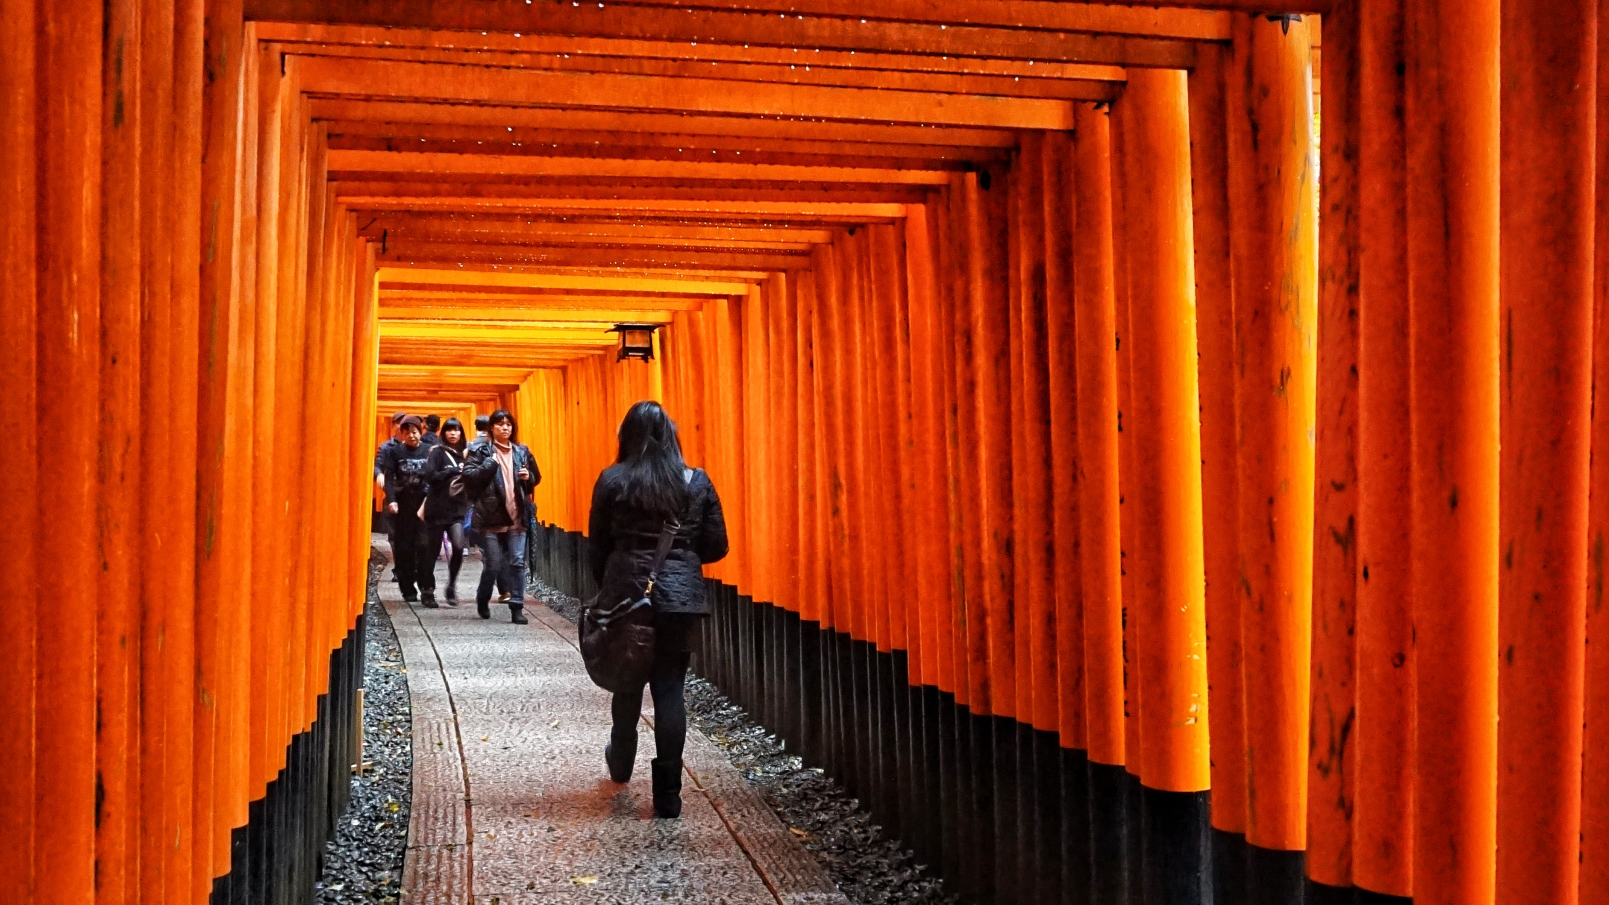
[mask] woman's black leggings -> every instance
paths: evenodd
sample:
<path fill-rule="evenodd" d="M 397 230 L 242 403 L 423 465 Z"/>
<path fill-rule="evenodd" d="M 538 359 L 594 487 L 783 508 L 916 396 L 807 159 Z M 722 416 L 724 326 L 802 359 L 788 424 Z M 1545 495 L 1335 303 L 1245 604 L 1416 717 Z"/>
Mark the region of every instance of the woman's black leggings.
<path fill-rule="evenodd" d="M 691 656 L 689 652 L 672 652 L 658 651 L 655 657 L 648 684 L 654 703 L 654 732 L 657 758 L 680 763 L 683 753 L 687 731 L 687 714 L 684 695 L 685 679 Z M 613 737 L 633 745 L 643 703 L 642 690 L 632 694 L 615 694 L 612 701 Z"/>
<path fill-rule="evenodd" d="M 704 617 L 690 614 L 673 614 L 655 613 L 656 649 L 648 683 L 655 707 L 654 726 L 657 758 L 680 763 L 683 753 L 687 731 L 687 713 L 684 693 L 686 675 Z M 642 689 L 632 693 L 614 695 L 611 708 L 613 720 L 612 737 L 617 747 L 625 746 L 635 751 L 637 726 L 642 707 Z"/>
<path fill-rule="evenodd" d="M 465 546 L 464 528 L 461 519 L 446 523 L 433 523 L 429 525 L 426 534 L 429 561 L 433 562 L 439 553 L 442 534 L 446 534 L 450 548 L 448 589 L 455 589 L 458 576 L 463 562 Z"/>

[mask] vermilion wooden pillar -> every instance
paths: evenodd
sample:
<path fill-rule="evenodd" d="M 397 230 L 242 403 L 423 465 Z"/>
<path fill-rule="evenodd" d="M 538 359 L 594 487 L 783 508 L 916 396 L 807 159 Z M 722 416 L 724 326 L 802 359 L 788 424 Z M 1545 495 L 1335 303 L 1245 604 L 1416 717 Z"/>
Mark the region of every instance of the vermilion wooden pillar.
<path fill-rule="evenodd" d="M 1055 630 L 1052 653 L 1056 666 L 1056 687 L 1036 694 L 1036 703 L 1048 707 L 1049 728 L 1058 729 L 1061 746 L 1087 751 L 1084 621 L 1080 500 L 1082 488 L 1078 414 L 1078 353 L 1075 258 L 1074 139 L 1069 133 L 1049 133 L 1045 136 L 1042 165 L 1043 195 L 1040 212 L 1045 228 L 1044 273 L 1045 294 L 1044 331 L 1048 349 L 1044 431 L 1050 476 L 1049 524 L 1051 551 L 1043 580 L 1048 581 Z"/>
<path fill-rule="evenodd" d="M 1412 494 L 1406 197 L 1404 20 L 1402 0 L 1359 0 L 1359 122 L 1360 272 L 1358 578 L 1353 882 L 1362 889 L 1399 896 L 1412 895 L 1414 697 L 1413 588 L 1411 569 L 1412 508 L 1403 504 Z"/>
<path fill-rule="evenodd" d="M 1239 547 L 1244 596 L 1241 607 L 1247 778 L 1248 887 L 1255 901 L 1285 901 L 1300 896 L 1300 861 L 1288 854 L 1305 849 L 1307 755 L 1312 596 L 1316 281 L 1316 152 L 1312 130 L 1309 24 L 1236 14 L 1234 57 L 1226 98 L 1229 120 L 1229 193 L 1231 209 L 1239 469 Z"/>
<path fill-rule="evenodd" d="M 167 188 L 174 205 L 171 245 L 172 299 L 169 414 L 172 427 L 170 491 L 175 499 L 169 528 L 178 539 L 166 564 L 171 573 L 168 626 L 162 661 L 168 673 L 169 710 L 166 718 L 171 824 L 165 836 L 173 842 L 168 860 L 166 901 L 189 902 L 199 887 L 192 880 L 198 841 L 195 831 L 196 747 L 194 724 L 196 708 L 196 559 L 194 547 L 197 510 L 186 502 L 196 499 L 197 438 L 190 426 L 197 424 L 199 365 L 195 342 L 199 329 L 199 277 L 202 252 L 201 167 L 201 121 L 203 66 L 203 5 L 201 0 L 182 0 L 175 9 L 173 56 L 174 119 L 171 178 Z"/>
<path fill-rule="evenodd" d="M 1085 103 L 1075 106 L 1076 128 L 1073 145 L 1075 172 L 1073 180 L 1076 242 L 1073 251 L 1077 384 L 1077 410 L 1080 462 L 1079 498 L 1080 574 L 1083 621 L 1086 730 L 1090 761 L 1115 767 L 1125 764 L 1124 728 L 1121 567 L 1118 485 L 1118 414 L 1115 303 L 1113 290 L 1110 126 L 1108 113 Z"/>
<path fill-rule="evenodd" d="M 94 898 L 96 585 L 82 580 L 57 581 L 54 577 L 98 575 L 100 564 L 94 530 L 97 505 L 101 247 L 101 127 L 103 7 L 99 4 L 67 3 L 40 5 L 39 88 L 39 158 L 38 409 L 32 424 L 48 424 L 56 435 L 73 439 L 57 448 L 40 447 L 39 488 L 49 488 L 50 506 L 39 515 L 76 527 L 51 546 L 51 570 L 38 572 L 30 598 L 53 601 L 49 618 L 37 620 L 37 713 L 41 714 L 34 748 L 41 771 L 35 786 L 35 887 L 31 901 L 46 905 L 89 902 Z"/>
<path fill-rule="evenodd" d="M 170 562 L 174 546 L 188 546 L 188 541 L 160 528 L 172 523 L 176 501 L 170 489 L 175 470 L 171 459 L 172 321 L 174 315 L 171 235 L 177 208 L 172 197 L 175 17 L 173 4 L 148 0 L 140 13 L 140 55 L 143 70 L 140 87 L 142 254 L 141 258 L 142 320 L 140 335 L 141 393 L 141 554 L 153 561 Z M 174 676 L 168 661 L 167 634 L 174 614 L 173 574 L 167 569 L 140 570 L 140 684 L 141 786 L 139 864 L 140 901 L 163 903 L 171 865 L 171 845 L 163 845 L 174 836 L 174 772 L 177 766 L 167 729 Z"/>
<path fill-rule="evenodd" d="M 1581 905 L 1606 905 L 1609 901 L 1609 453 L 1609 408 L 1597 403 L 1609 395 L 1609 192 L 1597 191 L 1595 201 L 1592 460 L 1588 536 L 1588 578 L 1586 608 L 1586 643 L 1580 871 L 1579 894 Z M 1596 84 L 1597 122 L 1609 122 L 1609 55 L 1598 53 Z M 1609 129 L 1596 129 L 1595 173 L 1609 173 Z M 1599 22 L 1602 26 L 1604 10 L 1600 4 Z"/>
<path fill-rule="evenodd" d="M 927 527 L 915 536 L 917 603 L 920 607 L 921 655 L 921 679 L 925 683 L 953 691 L 953 659 L 948 631 L 951 601 L 953 551 L 950 542 L 943 384 L 943 313 L 936 281 L 931 214 L 928 205 L 911 206 L 904 225 L 907 265 L 911 360 L 911 405 L 915 488 L 911 499 L 916 523 Z"/>
<path fill-rule="evenodd" d="M 1142 565 L 1154 572 L 1155 596 L 1130 609 L 1141 625 L 1138 663 L 1143 682 L 1142 741 L 1144 748 L 1144 902 L 1197 903 L 1210 895 L 1206 791 L 1210 787 L 1202 523 L 1201 447 L 1199 422 L 1186 76 L 1182 71 L 1133 70 L 1125 96 L 1123 186 L 1130 298 L 1129 313 L 1134 397 L 1133 456 L 1144 493 L 1136 540 L 1148 549 Z"/>
<path fill-rule="evenodd" d="M 1499 19 L 1497 0 L 1423 0 L 1406 6 L 1407 263 L 1410 312 L 1412 460 L 1412 583 L 1416 678 L 1413 889 L 1416 905 L 1487 905 L 1494 898 L 1499 549 L 1498 492 L 1500 318 L 1498 305 Z"/>
<path fill-rule="evenodd" d="M 1239 506 L 1235 408 L 1234 289 L 1231 276 L 1228 183 L 1228 145 L 1225 90 L 1227 47 L 1206 43 L 1198 49 L 1197 67 L 1189 75 L 1194 259 L 1197 296 L 1197 337 L 1201 407 L 1204 559 L 1212 747 L 1213 828 L 1242 837 L 1246 828 L 1246 780 L 1240 625 L 1241 588 L 1238 531 Z M 1237 839 L 1225 839 L 1214 849 L 1215 860 L 1225 864 L 1244 854 Z M 1217 896 L 1238 895 L 1240 870 L 1217 877 Z"/>
<path fill-rule="evenodd" d="M 0 18 L 8 24 L 6 51 L 0 55 L 0 204 L 8 214 L 0 219 L 0 268 L 7 276 L 0 296 L 0 386 L 0 418 L 7 424 L 37 424 L 38 343 L 38 150 L 39 85 L 36 81 L 40 56 L 35 0 L 0 0 Z M 0 607 L 0 737 L 11 742 L 0 749 L 0 900 L 26 902 L 34 886 L 35 810 L 35 750 L 36 626 L 40 607 L 29 605 Z M 16 511 L 0 529 L 0 541 L 12 553 L 13 580 L 27 598 L 37 591 L 39 552 L 39 433 L 23 429 L 14 439 L 12 481 Z"/>
<path fill-rule="evenodd" d="M 1309 879 L 1335 888 L 1352 885 L 1355 752 L 1351 743 L 1356 730 L 1355 638 L 1358 577 L 1357 565 L 1359 324 L 1359 165 L 1358 0 L 1342 0 L 1325 16 L 1321 112 L 1317 342 L 1314 569 L 1306 869 Z"/>
<path fill-rule="evenodd" d="M 119 0 L 106 6 L 106 33 L 103 47 L 102 124 L 101 314 L 97 539 L 101 560 L 96 653 L 96 769 L 100 792 L 96 822 L 96 901 L 120 904 L 134 899 L 138 845 L 138 647 L 128 642 L 137 635 L 139 614 L 135 552 L 144 546 L 139 533 L 140 449 L 141 195 L 139 190 L 142 171 L 140 109 L 142 65 L 139 49 L 139 4 L 134 0 Z"/>
<path fill-rule="evenodd" d="M 1501 456 L 1497 815 L 1497 902 L 1507 905 L 1540 901 L 1573 905 L 1579 890 L 1583 681 L 1586 590 L 1593 319 L 1594 186 L 1598 4 L 1593 0 L 1505 0 L 1502 4 L 1501 187 Z"/>

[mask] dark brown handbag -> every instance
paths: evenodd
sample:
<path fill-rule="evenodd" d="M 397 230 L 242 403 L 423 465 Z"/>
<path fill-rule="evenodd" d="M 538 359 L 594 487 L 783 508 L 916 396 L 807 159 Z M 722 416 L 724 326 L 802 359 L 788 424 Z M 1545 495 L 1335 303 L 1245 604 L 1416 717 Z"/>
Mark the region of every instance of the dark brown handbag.
<path fill-rule="evenodd" d="M 587 673 L 596 685 L 613 693 L 638 693 L 649 678 L 655 651 L 655 636 L 651 598 L 658 574 L 668 557 L 678 525 L 674 522 L 665 522 L 645 588 L 635 599 L 628 597 L 606 606 L 596 598 L 583 611 L 580 622 L 580 647 Z"/>

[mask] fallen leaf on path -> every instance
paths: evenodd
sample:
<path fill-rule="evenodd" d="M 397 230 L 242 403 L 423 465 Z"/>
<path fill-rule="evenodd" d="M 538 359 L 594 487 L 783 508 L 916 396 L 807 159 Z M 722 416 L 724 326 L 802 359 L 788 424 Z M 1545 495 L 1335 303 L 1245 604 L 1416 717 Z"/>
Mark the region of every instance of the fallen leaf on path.
<path fill-rule="evenodd" d="M 590 875 L 588 876 L 580 876 L 572 877 L 572 882 L 581 886 L 592 886 L 598 882 L 598 877 Z"/>

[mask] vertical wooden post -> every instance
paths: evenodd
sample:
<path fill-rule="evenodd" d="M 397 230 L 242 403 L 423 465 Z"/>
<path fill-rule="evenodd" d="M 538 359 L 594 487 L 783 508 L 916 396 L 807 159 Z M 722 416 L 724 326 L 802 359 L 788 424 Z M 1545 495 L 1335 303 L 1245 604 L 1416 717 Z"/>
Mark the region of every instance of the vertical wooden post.
<path fill-rule="evenodd" d="M 139 7 L 135 0 L 119 0 L 108 5 L 103 55 L 102 122 L 101 312 L 97 539 L 100 562 L 95 680 L 96 702 L 96 770 L 99 787 L 96 820 L 96 901 L 119 904 L 133 899 L 138 840 L 137 646 L 130 642 L 139 627 L 134 552 L 142 547 L 137 509 L 140 459 L 141 177 Z"/>
<path fill-rule="evenodd" d="M 1416 677 L 1413 883 L 1417 905 L 1484 905 L 1494 898 L 1497 681 L 1499 402 L 1498 216 L 1499 204 L 1499 5 L 1496 0 L 1425 0 L 1406 6 L 1407 267 L 1410 311 L 1412 459 L 1412 587 Z"/>
<path fill-rule="evenodd" d="M 1045 226 L 1044 279 L 1045 367 L 1047 371 L 1043 442 L 1049 442 L 1049 566 L 1045 570 L 1054 625 L 1055 686 L 1048 694 L 1053 722 L 1062 747 L 1085 750 L 1088 744 L 1085 673 L 1085 619 L 1081 536 L 1083 480 L 1098 468 L 1086 468 L 1080 438 L 1078 381 L 1080 348 L 1077 326 L 1075 164 L 1074 135 L 1063 132 L 1045 135 L 1041 213 Z"/>
<path fill-rule="evenodd" d="M 1353 830 L 1354 848 L 1353 882 L 1363 889 L 1399 896 L 1412 895 L 1414 651 L 1412 635 L 1411 507 L 1402 506 L 1412 493 L 1406 197 L 1404 20 L 1401 0 L 1359 0 L 1359 67 L 1360 109 L 1359 184 L 1360 296 L 1358 468 L 1357 715 Z"/>
<path fill-rule="evenodd" d="M 1056 596 L 1066 596 L 1065 608 L 1076 612 L 1076 588 L 1058 589 L 1052 579 L 1058 572 L 1057 553 L 1072 554 L 1056 548 L 1053 521 L 1057 448 L 1071 465 L 1066 450 L 1076 444 L 1076 432 L 1057 434 L 1051 428 L 1053 383 L 1064 381 L 1069 392 L 1076 368 L 1052 369 L 1050 361 L 1052 334 L 1049 296 L 1051 232 L 1067 228 L 1066 208 L 1047 210 L 1046 168 L 1054 151 L 1068 149 L 1065 135 L 1046 135 L 1024 148 L 1013 184 L 1020 193 L 1021 238 L 1019 242 L 1020 302 L 1012 328 L 1018 334 L 1022 430 L 1022 449 L 1013 466 L 1014 544 L 1018 656 L 1031 668 L 1019 671 L 1017 720 L 1045 731 L 1059 730 L 1059 688 L 1073 689 L 1058 676 L 1063 664 L 1057 654 L 1061 630 Z M 1072 309 L 1069 298 L 1055 312 L 1071 327 Z M 1057 323 L 1054 339 L 1073 340 Z M 1072 430 L 1072 407 L 1069 403 L 1062 414 Z M 1068 291 L 1067 279 L 1063 275 L 1058 294 Z M 1083 688 L 1075 688 L 1081 703 Z M 1076 506 L 1069 515 L 1076 519 Z"/>
<path fill-rule="evenodd" d="M 40 171 L 38 321 L 38 411 L 31 424 L 49 424 L 55 434 L 74 441 L 39 451 L 39 488 L 50 488 L 49 517 L 83 529 L 96 524 L 98 473 L 97 454 L 100 352 L 102 59 L 103 9 L 99 4 L 56 4 L 41 6 L 40 87 Z M 50 718 L 39 722 L 34 746 L 41 773 L 35 787 L 35 902 L 48 905 L 90 902 L 94 896 L 96 586 L 86 581 L 48 582 L 45 575 L 98 575 L 100 565 L 94 531 L 78 529 L 52 545 L 52 571 L 39 573 L 31 597 L 56 601 L 49 619 L 37 620 L 37 712 Z"/>
<path fill-rule="evenodd" d="M 1582 905 L 1609 905 L 1609 604 L 1609 481 L 1609 407 L 1598 402 L 1609 397 L 1609 191 L 1595 192 L 1594 278 L 1592 459 L 1588 535 L 1588 583 L 1586 600 L 1583 765 L 1579 895 Z M 1609 122 L 1609 54 L 1599 52 L 1596 73 L 1596 122 Z M 1596 130 L 1595 174 L 1609 173 L 1609 128 Z M 1600 7 L 1600 25 L 1604 10 Z"/>
<path fill-rule="evenodd" d="M 1006 197 L 1010 184 L 1004 172 L 994 173 L 986 189 L 976 174 L 968 174 L 964 186 L 966 218 L 964 226 L 968 254 L 967 289 L 976 397 L 974 432 L 981 476 L 976 491 L 981 497 L 982 556 L 978 624 L 986 634 L 988 676 L 983 701 L 974 701 L 974 714 L 1014 715 L 1015 689 L 1014 653 L 1015 636 L 1010 599 L 1013 579 L 1010 439 L 1009 424 L 1009 337 L 1006 324 L 1007 300 Z"/>
<path fill-rule="evenodd" d="M 1579 890 L 1583 684 L 1589 482 L 1593 305 L 1593 231 L 1598 4 L 1592 0 L 1506 0 L 1502 3 L 1501 188 L 1501 390 L 1500 541 L 1497 816 L 1497 902 L 1574 904 Z"/>
<path fill-rule="evenodd" d="M 6 274 L 5 289 L 0 294 L 0 386 L 0 420 L 7 424 L 37 424 L 39 296 L 38 278 L 39 59 L 46 51 L 39 47 L 36 0 L 0 0 L 0 17 L 10 30 L 4 54 L 0 54 L 0 205 L 8 214 L 0 220 L 0 270 Z M 0 607 L 0 737 L 12 742 L 0 749 L 0 900 L 25 902 L 34 894 L 34 855 L 39 824 L 35 824 L 35 699 L 37 676 L 36 630 L 38 607 L 28 605 Z M 38 432 L 22 429 L 14 439 L 12 483 L 16 508 L 0 530 L 0 540 L 13 558 L 13 580 L 26 598 L 38 591 L 40 501 Z"/>
<path fill-rule="evenodd" d="M 1113 278 L 1110 137 L 1109 114 L 1085 102 L 1075 106 L 1073 203 L 1075 216 L 1073 256 L 1077 383 L 1076 395 L 1080 462 L 1079 498 L 1080 576 L 1083 615 L 1085 702 L 1088 753 L 1092 762 L 1107 765 L 1125 764 L 1120 527 L 1118 487 L 1118 395 L 1115 339 L 1117 332 Z"/>
<path fill-rule="evenodd" d="M 1198 48 L 1197 66 L 1189 75 L 1193 220 L 1201 413 L 1207 663 L 1211 713 L 1213 805 L 1210 824 L 1219 832 L 1243 836 L 1246 829 L 1246 775 L 1240 622 L 1241 590 L 1238 530 L 1239 507 L 1236 441 L 1234 326 L 1234 289 L 1231 276 L 1228 183 L 1228 145 L 1225 88 L 1227 47 L 1207 44 Z M 1215 850 L 1215 859 L 1235 861 L 1239 840 L 1225 840 Z M 1218 896 L 1235 896 L 1238 880 L 1219 876 Z"/>
<path fill-rule="evenodd" d="M 1145 488 L 1136 539 L 1148 549 L 1143 565 L 1154 572 L 1155 597 L 1138 601 L 1140 626 L 1139 666 L 1143 684 L 1142 738 L 1144 747 L 1145 825 L 1144 901 L 1162 903 L 1204 902 L 1209 890 L 1206 791 L 1210 786 L 1202 516 L 1201 452 L 1190 193 L 1187 83 L 1183 71 L 1133 70 L 1122 104 L 1126 109 L 1122 170 L 1129 276 L 1134 398 L 1134 459 Z"/>
<path fill-rule="evenodd" d="M 916 539 L 917 595 L 921 613 L 921 681 L 948 690 L 954 690 L 953 664 L 948 631 L 951 600 L 952 551 L 949 538 L 948 469 L 946 458 L 944 407 L 943 343 L 947 340 L 936 278 L 931 216 L 927 205 L 910 206 L 905 227 L 911 350 L 912 410 L 916 490 L 912 498 L 919 523 L 927 527 Z"/>
<path fill-rule="evenodd" d="M 1234 63 L 1226 97 L 1229 113 L 1229 191 L 1231 215 L 1239 457 L 1239 538 L 1243 600 L 1241 609 L 1247 769 L 1247 843 L 1269 852 L 1296 852 L 1305 848 L 1307 751 L 1312 594 L 1316 279 L 1316 190 L 1308 22 L 1276 22 L 1248 15 L 1235 15 Z M 1247 879 L 1252 890 L 1277 888 L 1279 896 L 1299 895 L 1300 865 L 1289 858 L 1261 859 L 1254 850 Z"/>
<path fill-rule="evenodd" d="M 1342 0 L 1324 19 L 1319 218 L 1314 561 L 1309 750 L 1308 754 L 1307 877 L 1332 887 L 1351 886 L 1353 853 L 1354 752 L 1349 742 L 1356 730 L 1355 633 L 1358 581 L 1357 563 L 1359 322 L 1358 75 L 1358 0 Z"/>
<path fill-rule="evenodd" d="M 196 561 L 195 557 L 196 507 L 189 502 L 196 498 L 198 367 L 195 339 L 199 329 L 199 278 L 202 240 L 201 183 L 201 121 L 203 65 L 202 0 L 184 0 L 175 10 L 173 85 L 174 90 L 172 168 L 168 189 L 175 207 L 171 236 L 172 304 L 169 376 L 173 384 L 168 402 L 172 429 L 170 489 L 175 501 L 170 528 L 176 539 L 168 564 L 172 574 L 170 613 L 162 661 L 168 671 L 169 709 L 166 720 L 172 797 L 167 840 L 171 840 L 166 898 L 169 903 L 191 901 L 197 888 L 192 882 L 197 842 L 195 834 L 196 744 L 194 724 L 196 712 Z"/>

